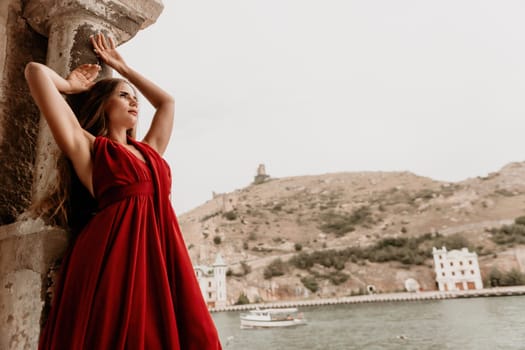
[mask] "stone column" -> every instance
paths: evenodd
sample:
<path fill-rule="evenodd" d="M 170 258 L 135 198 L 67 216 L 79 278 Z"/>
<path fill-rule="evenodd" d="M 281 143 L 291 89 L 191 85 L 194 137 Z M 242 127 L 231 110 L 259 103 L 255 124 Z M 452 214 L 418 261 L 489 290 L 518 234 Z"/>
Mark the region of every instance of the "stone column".
<path fill-rule="evenodd" d="M 0 325 L 0 349 L 36 349 L 40 330 L 40 321 L 47 288 L 47 277 L 50 265 L 61 257 L 67 245 L 66 231 L 62 228 L 46 224 L 48 218 L 45 214 L 33 208 L 13 224 L 0 226 Z M 35 31 L 48 38 L 48 43 L 46 64 L 65 77 L 76 65 L 97 61 L 88 40 L 89 36 L 100 31 L 112 37 L 117 45 L 129 40 L 140 30 L 154 23 L 162 11 L 163 7 L 161 0 L 28 0 L 23 10 L 24 18 Z M 33 203 L 43 202 L 55 192 L 59 182 L 57 168 L 57 163 L 60 153 L 44 120 L 41 118 L 37 147 L 33 191 Z M 112 75 L 109 68 L 104 67 L 101 76 Z"/>

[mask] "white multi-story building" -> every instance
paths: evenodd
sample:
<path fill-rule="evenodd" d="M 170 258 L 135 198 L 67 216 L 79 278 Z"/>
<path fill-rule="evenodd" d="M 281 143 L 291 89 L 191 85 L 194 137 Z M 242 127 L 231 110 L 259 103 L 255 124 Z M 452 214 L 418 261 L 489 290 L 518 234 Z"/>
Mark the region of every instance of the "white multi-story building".
<path fill-rule="evenodd" d="M 213 266 L 197 265 L 193 267 L 196 274 L 202 294 L 206 302 L 209 307 L 221 307 L 226 306 L 226 266 L 219 252 Z"/>
<path fill-rule="evenodd" d="M 460 250 L 455 250 L 447 251 L 446 247 L 439 249 L 433 247 L 433 254 L 437 284 L 440 291 L 449 291 L 483 289 L 481 276 L 479 267 L 477 254 L 474 252 L 469 252 L 467 248 L 463 248 Z"/>

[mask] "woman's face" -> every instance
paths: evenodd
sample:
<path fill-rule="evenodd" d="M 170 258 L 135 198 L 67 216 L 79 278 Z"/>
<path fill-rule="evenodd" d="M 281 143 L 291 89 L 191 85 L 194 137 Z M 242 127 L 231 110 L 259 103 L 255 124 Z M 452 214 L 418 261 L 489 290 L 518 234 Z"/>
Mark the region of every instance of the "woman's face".
<path fill-rule="evenodd" d="M 107 101 L 105 110 L 108 120 L 110 129 L 116 129 L 125 128 L 126 130 L 134 128 L 137 122 L 138 116 L 138 103 L 136 94 L 133 88 L 128 84 L 124 82 L 120 82 Z"/>

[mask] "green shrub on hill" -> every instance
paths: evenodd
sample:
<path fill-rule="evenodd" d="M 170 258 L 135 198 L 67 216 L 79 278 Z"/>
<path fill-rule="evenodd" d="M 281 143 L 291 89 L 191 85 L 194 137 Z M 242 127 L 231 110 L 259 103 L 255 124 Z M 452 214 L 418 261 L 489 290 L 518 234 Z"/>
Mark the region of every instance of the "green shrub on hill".
<path fill-rule="evenodd" d="M 223 217 L 230 221 L 236 220 L 238 216 L 237 212 L 233 210 L 223 213 Z"/>
<path fill-rule="evenodd" d="M 314 293 L 319 289 L 319 286 L 314 276 L 307 276 L 302 278 L 301 277 L 301 281 L 305 287 Z"/>
<path fill-rule="evenodd" d="M 264 269 L 264 270 L 263 274 L 265 279 L 269 279 L 276 276 L 280 276 L 284 275 L 287 269 L 287 267 L 285 263 L 279 258 L 274 260 Z"/>
<path fill-rule="evenodd" d="M 301 252 L 301 253 L 295 255 L 289 260 L 289 264 L 290 263 L 297 268 L 305 270 L 310 268 L 313 267 L 314 262 L 312 258 L 311 259 L 311 254 L 305 252 Z"/>
<path fill-rule="evenodd" d="M 514 223 L 518 225 L 525 225 L 525 216 L 521 216 L 516 218 Z"/>
<path fill-rule="evenodd" d="M 516 269 L 512 269 L 506 272 L 501 272 L 498 268 L 493 268 L 490 272 L 485 282 L 486 286 L 496 287 L 501 286 L 510 286 L 525 285 L 525 274 Z"/>
<path fill-rule="evenodd" d="M 514 223 L 510 225 L 504 225 L 499 228 L 494 228 L 489 231 L 491 234 L 491 238 L 496 244 L 501 245 L 512 246 L 516 244 L 525 244 L 525 215 L 520 217 L 516 218 Z"/>
<path fill-rule="evenodd" d="M 349 213 L 340 213 L 333 211 L 328 211 L 321 214 L 320 218 L 322 222 L 320 229 L 326 233 L 333 233 L 337 236 L 342 236 L 349 232 L 355 231 L 355 226 L 360 225 L 365 225 L 373 222 L 372 212 L 368 206 L 362 206 Z"/>
<path fill-rule="evenodd" d="M 344 269 L 344 266 L 349 257 L 345 255 L 345 251 L 337 251 L 332 249 L 330 250 L 315 251 L 311 253 L 307 253 L 303 252 L 295 255 L 289 260 L 289 263 L 296 267 L 300 269 L 307 270 L 311 268 L 314 264 L 318 264 L 328 268 L 334 267 L 337 271 Z"/>
<path fill-rule="evenodd" d="M 349 261 L 356 263 L 360 261 L 367 260 L 379 263 L 393 261 L 397 261 L 406 265 L 419 265 L 423 264 L 425 260 L 432 257 L 432 246 L 438 247 L 445 246 L 449 249 L 458 249 L 471 246 L 469 242 L 465 237 L 460 234 L 445 236 L 427 233 L 418 237 L 393 237 L 381 239 L 371 246 L 365 247 L 351 247 L 340 250 L 326 250 L 316 251 L 309 253 L 302 252 L 292 257 L 288 262 L 299 269 L 308 270 L 316 264 L 318 264 L 328 268 L 333 267 L 338 270 L 344 269 L 345 263 Z"/>
<path fill-rule="evenodd" d="M 407 265 L 420 265 L 430 256 L 428 252 L 419 248 L 420 244 L 429 238 L 427 235 L 415 238 L 386 238 L 379 241 L 374 245 L 365 249 L 361 254 L 361 257 L 373 262 L 380 262 L 397 261 Z"/>
<path fill-rule="evenodd" d="M 344 235 L 355 230 L 354 224 L 349 215 L 336 213 L 332 211 L 324 213 L 321 216 L 322 223 L 320 227 L 321 230 L 326 233 L 333 233 L 339 237 Z"/>
<path fill-rule="evenodd" d="M 332 284 L 337 285 L 339 285 L 347 281 L 350 276 L 347 274 L 340 271 L 335 271 L 328 276 L 328 278 Z"/>
<path fill-rule="evenodd" d="M 432 244 L 436 247 L 441 247 L 445 246 L 449 250 L 456 249 L 460 249 L 464 247 L 470 248 L 468 250 L 474 250 L 471 246 L 469 241 L 463 235 L 459 234 L 454 234 L 446 236 L 440 235 L 438 234 L 434 240 Z"/>

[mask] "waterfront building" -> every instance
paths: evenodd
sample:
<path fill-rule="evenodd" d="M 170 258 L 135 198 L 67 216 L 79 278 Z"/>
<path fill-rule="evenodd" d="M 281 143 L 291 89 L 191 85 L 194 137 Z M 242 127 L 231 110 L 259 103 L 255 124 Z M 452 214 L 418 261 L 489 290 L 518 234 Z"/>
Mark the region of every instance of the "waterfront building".
<path fill-rule="evenodd" d="M 479 267 L 477 254 L 474 252 L 469 252 L 467 248 L 463 248 L 460 250 L 455 250 L 447 251 L 446 247 L 439 249 L 433 247 L 433 254 L 437 285 L 440 291 L 474 290 L 483 288 L 481 276 Z"/>
<path fill-rule="evenodd" d="M 202 293 L 208 307 L 222 307 L 226 306 L 226 267 L 227 267 L 219 252 L 214 263 L 211 267 L 204 265 L 197 265 L 193 267 Z"/>

